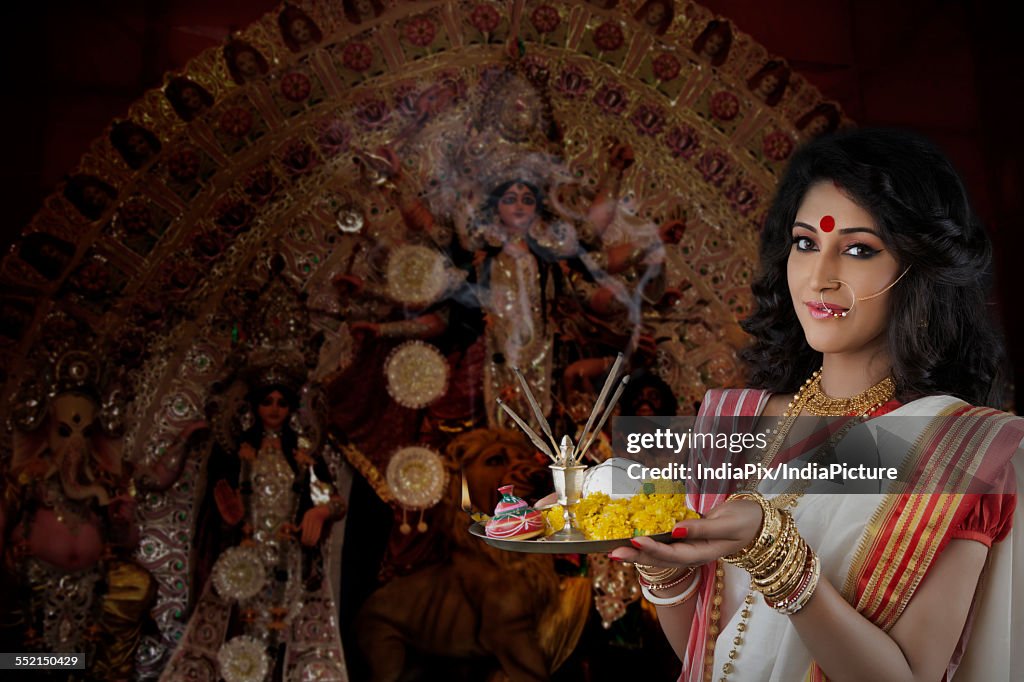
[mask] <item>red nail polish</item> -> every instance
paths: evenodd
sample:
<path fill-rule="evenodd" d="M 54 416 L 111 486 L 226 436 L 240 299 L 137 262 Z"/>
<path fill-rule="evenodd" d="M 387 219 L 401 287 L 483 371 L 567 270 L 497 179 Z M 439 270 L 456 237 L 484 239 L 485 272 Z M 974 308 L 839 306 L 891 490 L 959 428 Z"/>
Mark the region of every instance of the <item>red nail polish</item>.
<path fill-rule="evenodd" d="M 677 527 L 672 530 L 672 534 L 673 538 L 678 539 L 683 539 L 687 537 L 688 533 L 688 529 L 685 527 Z"/>
<path fill-rule="evenodd" d="M 630 541 L 633 546 L 638 549 L 643 549 L 643 545 L 642 545 L 635 539 L 631 539 Z"/>
<path fill-rule="evenodd" d="M 609 559 L 613 560 L 614 561 L 622 561 L 624 560 L 616 556 L 613 556 L 609 555 Z"/>

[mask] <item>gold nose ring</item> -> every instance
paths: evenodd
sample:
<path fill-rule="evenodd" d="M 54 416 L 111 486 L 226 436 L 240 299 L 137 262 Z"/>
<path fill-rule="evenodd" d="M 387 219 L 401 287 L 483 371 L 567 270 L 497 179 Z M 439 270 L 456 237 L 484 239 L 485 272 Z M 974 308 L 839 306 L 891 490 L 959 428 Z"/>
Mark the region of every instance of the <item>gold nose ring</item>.
<path fill-rule="evenodd" d="M 840 285 L 839 290 L 845 285 L 851 292 L 852 299 L 851 306 L 846 310 L 841 312 L 836 312 L 825 303 L 823 297 L 825 289 L 819 290 L 819 300 L 824 310 L 830 314 L 834 318 L 845 318 L 855 307 L 857 300 L 856 294 L 851 285 L 841 280 L 831 279 L 830 283 L 834 282 Z"/>

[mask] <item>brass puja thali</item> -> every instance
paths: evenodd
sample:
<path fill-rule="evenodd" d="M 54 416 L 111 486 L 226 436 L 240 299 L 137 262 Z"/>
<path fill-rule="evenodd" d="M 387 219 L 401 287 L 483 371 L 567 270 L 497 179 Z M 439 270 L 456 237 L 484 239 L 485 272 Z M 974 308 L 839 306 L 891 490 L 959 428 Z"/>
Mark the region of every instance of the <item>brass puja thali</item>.
<path fill-rule="evenodd" d="M 498 406 L 505 411 L 541 452 L 550 458 L 554 492 L 541 508 L 533 508 L 514 494 L 512 484 L 499 487 L 500 499 L 492 517 L 485 521 L 476 516 L 469 532 L 497 548 L 509 551 L 556 554 L 571 553 L 600 553 L 628 545 L 632 537 L 648 536 L 660 542 L 673 542 L 672 530 L 678 522 L 700 516 L 686 505 L 685 488 L 680 482 L 666 481 L 666 486 L 634 479 L 628 475 L 631 461 L 614 457 L 593 468 L 583 464 L 586 454 L 610 416 L 630 377 L 619 376 L 624 354 L 618 353 L 577 444 L 567 434 L 557 443 L 528 382 L 518 368 L 513 368 L 540 429 L 536 431 L 507 404 L 499 399 Z M 472 514 L 467 492 L 464 485 L 463 508 Z"/>
<path fill-rule="evenodd" d="M 469 527 L 470 534 L 479 538 L 493 547 L 507 551 L 547 554 L 584 554 L 608 552 L 616 548 L 630 545 L 630 538 L 624 538 L 605 540 L 577 540 L 559 541 L 543 537 L 523 540 L 491 538 L 486 535 L 484 523 L 476 522 Z M 670 531 L 649 536 L 656 541 L 664 543 L 671 543 L 675 541 Z"/>

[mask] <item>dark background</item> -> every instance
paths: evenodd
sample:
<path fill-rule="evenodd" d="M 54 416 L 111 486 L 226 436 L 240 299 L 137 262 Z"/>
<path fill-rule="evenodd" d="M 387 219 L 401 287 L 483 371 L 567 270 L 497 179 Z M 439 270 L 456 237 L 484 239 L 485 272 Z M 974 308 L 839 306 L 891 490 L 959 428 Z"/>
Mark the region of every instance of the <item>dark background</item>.
<path fill-rule="evenodd" d="M 1020 31 L 1010 12 L 1010 3 L 928 0 L 799 0 L 793 1 L 707 0 L 702 4 L 724 16 L 793 66 L 860 124 L 907 127 L 924 133 L 940 144 L 960 170 L 996 245 L 997 301 L 1011 354 L 1017 386 L 1024 386 L 1024 311 L 1016 297 L 1020 289 L 1015 271 L 1024 243 L 1020 230 L 1023 135 L 1019 106 L 1024 61 L 1019 45 Z M 205 48 L 220 45 L 230 30 L 244 27 L 279 5 L 268 0 L 90 0 L 82 2 L 33 2 L 7 5 L 3 32 L 6 140 L 3 168 L 4 218 L 0 237 L 5 248 L 95 138 L 144 91 L 162 84 L 164 72 L 177 69 Z M 1015 399 L 1018 414 L 1024 406 L 1022 390 Z"/>

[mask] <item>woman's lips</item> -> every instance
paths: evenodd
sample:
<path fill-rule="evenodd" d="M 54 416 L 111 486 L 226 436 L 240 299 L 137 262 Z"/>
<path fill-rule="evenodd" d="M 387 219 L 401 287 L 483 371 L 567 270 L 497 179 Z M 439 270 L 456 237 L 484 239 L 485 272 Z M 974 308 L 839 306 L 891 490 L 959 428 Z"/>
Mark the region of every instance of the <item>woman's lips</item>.
<path fill-rule="evenodd" d="M 813 319 L 835 319 L 834 314 L 840 315 L 848 309 L 838 305 L 830 304 L 824 305 L 819 301 L 804 301 Z"/>

